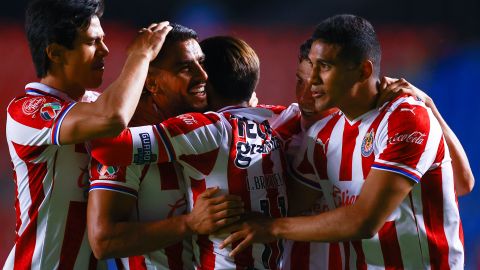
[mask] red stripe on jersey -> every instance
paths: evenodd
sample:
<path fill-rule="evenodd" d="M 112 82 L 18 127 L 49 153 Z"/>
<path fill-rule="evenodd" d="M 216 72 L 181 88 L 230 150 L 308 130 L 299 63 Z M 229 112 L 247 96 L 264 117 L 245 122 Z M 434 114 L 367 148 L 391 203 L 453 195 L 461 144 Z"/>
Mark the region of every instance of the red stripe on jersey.
<path fill-rule="evenodd" d="M 22 269 L 30 269 L 36 241 L 38 213 L 41 204 L 44 199 L 43 181 L 48 170 L 46 163 L 33 164 L 31 163 L 26 163 L 27 167 L 31 205 L 28 210 L 30 221 L 26 229 L 19 238 L 19 240 L 16 244 L 15 259 L 15 268 Z M 31 148 L 35 150 L 35 147 Z M 27 156 L 32 156 L 27 154 Z"/>
<path fill-rule="evenodd" d="M 204 175 L 209 175 L 211 172 L 213 168 L 216 163 L 217 157 L 219 152 L 219 148 L 217 148 L 213 150 L 202 154 L 194 155 L 183 155 L 179 156 L 179 160 L 181 160 L 187 163 L 200 172 Z"/>
<path fill-rule="evenodd" d="M 18 144 L 12 141 L 11 142 L 15 150 L 15 153 L 18 155 L 20 159 L 26 162 L 29 162 L 39 157 L 49 145 L 34 146 L 28 145 L 24 145 Z"/>
<path fill-rule="evenodd" d="M 163 163 L 157 164 L 159 170 L 161 190 L 178 190 L 179 188 L 179 182 L 174 164 L 170 162 L 168 163 Z"/>
<path fill-rule="evenodd" d="M 183 242 L 179 242 L 179 243 L 174 244 L 165 248 L 165 253 L 167 257 L 168 261 L 168 266 L 170 270 L 180 270 L 184 269 L 183 266 L 182 256 L 183 248 Z"/>
<path fill-rule="evenodd" d="M 363 249 L 361 240 L 357 241 L 352 241 L 351 243 L 353 246 L 356 253 L 356 269 L 359 270 L 367 270 L 367 266 L 365 261 L 365 257 Z"/>
<path fill-rule="evenodd" d="M 430 120 L 426 108 L 419 106 L 413 106 L 407 103 L 402 103 L 398 108 L 393 111 L 388 119 L 388 136 L 386 148 L 384 150 L 380 155 L 379 158 L 386 161 L 398 163 L 408 166 L 415 169 L 422 155 L 425 151 L 426 144 L 429 137 L 430 127 Z"/>
<path fill-rule="evenodd" d="M 343 242 L 343 246 L 344 252 L 345 261 L 348 262 L 350 261 L 350 242 Z M 345 266 L 345 270 L 349 270 L 350 268 L 350 267 L 349 263 L 346 263 Z"/>
<path fill-rule="evenodd" d="M 292 246 L 291 256 L 290 269 L 302 269 L 306 270 L 309 269 L 310 255 L 310 242 L 294 242 Z"/>
<path fill-rule="evenodd" d="M 442 135 L 441 139 L 439 143 L 439 145 L 435 159 L 433 162 L 434 164 L 437 163 L 441 163 L 443 160 L 445 156 L 445 147 L 444 143 L 445 143 L 443 135 Z"/>
<path fill-rule="evenodd" d="M 200 265 L 199 269 L 206 270 L 213 270 L 215 267 L 215 255 L 214 251 L 213 244 L 209 239 L 208 235 L 198 235 L 197 245 L 199 246 L 200 250 Z M 194 204 L 194 206 L 197 199 L 200 194 L 206 190 L 206 186 L 205 179 L 199 180 L 194 179 L 190 177 L 190 182 Z"/>
<path fill-rule="evenodd" d="M 277 261 L 281 258 L 279 258 L 281 250 L 283 251 L 281 240 L 265 244 L 265 249 L 262 255 L 263 259 L 264 266 L 269 269 L 277 269 L 278 264 Z M 285 198 L 279 198 L 279 194 L 278 189 L 274 188 L 266 188 L 268 202 L 266 205 L 268 209 L 262 209 L 266 215 L 274 217 L 281 217 L 283 216 L 280 210 L 279 200 L 285 200 Z M 263 173 L 265 176 L 273 174 L 273 167 L 274 163 L 271 159 L 271 151 L 267 154 L 262 154 L 262 165 Z"/>
<path fill-rule="evenodd" d="M 318 134 L 316 140 L 314 148 L 314 157 L 313 155 L 314 165 L 320 179 L 329 179 L 328 175 L 327 166 L 327 161 L 326 154 L 328 150 L 329 140 L 334 127 L 341 116 L 341 114 L 337 114 L 330 119 Z"/>
<path fill-rule="evenodd" d="M 285 141 L 289 140 L 292 136 L 301 132 L 301 116 L 302 115 L 298 114 L 293 117 L 282 123 L 283 124 L 275 128 L 275 130 L 282 140 Z"/>
<path fill-rule="evenodd" d="M 421 191 L 424 222 L 428 241 L 431 269 L 449 269 L 448 253 L 449 249 L 444 229 L 443 202 L 443 189 L 442 168 L 440 167 L 428 172 L 422 177 L 421 183 Z"/>
<path fill-rule="evenodd" d="M 382 251 L 385 269 L 402 269 L 404 268 L 402 259 L 401 254 L 400 246 L 398 240 L 396 227 L 394 221 L 387 221 L 378 232 L 381 247 Z"/>
<path fill-rule="evenodd" d="M 139 179 L 140 183 L 143 182 L 144 179 L 149 169 L 150 165 L 151 164 L 145 164 L 143 168 Z"/>
<path fill-rule="evenodd" d="M 247 170 L 243 169 L 239 169 L 235 164 L 235 160 L 237 152 L 236 150 L 234 151 L 230 151 L 229 156 L 227 172 L 228 180 L 228 189 L 231 194 L 237 195 L 241 197 L 244 204 L 244 208 L 247 212 L 251 210 L 251 206 L 250 191 L 246 189 L 245 181 L 248 181 L 247 176 Z M 236 255 L 234 259 L 237 269 L 241 268 L 250 267 L 254 267 L 254 262 L 252 254 L 252 247 L 250 246 L 240 253 Z M 237 142 L 246 142 L 246 137 L 241 138 L 239 135 L 240 129 L 239 131 L 238 119 L 233 119 L 229 121 L 232 123 L 232 139 L 230 149 L 237 149 Z M 233 249 L 240 243 L 239 242 L 231 244 Z M 242 130 L 242 134 L 245 134 L 245 130 Z M 245 124 L 239 127 L 244 128 Z"/>
<path fill-rule="evenodd" d="M 71 201 L 69 206 L 65 229 L 64 237 L 61 250 L 59 264 L 59 269 L 73 269 L 74 267 L 77 256 L 79 250 L 84 236 L 86 225 L 86 216 L 87 202 L 79 202 Z"/>
<path fill-rule="evenodd" d="M 279 114 L 283 112 L 287 107 L 286 107 L 282 105 L 273 105 L 259 104 L 255 107 L 267 109 L 271 111 L 275 114 Z"/>
<path fill-rule="evenodd" d="M 180 115 L 174 118 L 171 118 L 163 122 L 162 121 L 162 126 L 167 130 L 171 137 L 176 137 L 174 136 L 186 134 L 195 130 L 196 129 L 218 122 L 220 120 L 219 116 L 213 113 L 204 113 L 206 114 L 198 113 L 190 113 L 186 114 Z"/>
<path fill-rule="evenodd" d="M 92 145 L 91 153 L 92 157 L 96 159 L 99 162 L 104 165 L 130 165 L 132 162 L 132 156 L 133 146 L 132 137 L 131 133 L 129 129 L 125 129 L 120 135 L 114 138 L 104 138 L 96 139 L 91 141 L 91 147 Z"/>
<path fill-rule="evenodd" d="M 147 269 L 144 256 L 132 256 L 128 258 L 129 269 L 132 270 L 145 270 Z M 120 267 L 119 269 L 121 269 Z"/>
<path fill-rule="evenodd" d="M 339 243 L 330 243 L 329 248 L 329 252 L 328 257 L 329 255 L 328 261 L 329 259 L 328 265 L 328 269 L 334 270 L 338 269 L 342 269 L 342 260 Z"/>
<path fill-rule="evenodd" d="M 346 117 L 345 120 L 342 144 L 342 152 L 340 168 L 339 175 L 339 181 L 352 181 L 352 174 L 353 156 L 354 150 L 356 143 L 356 139 L 359 133 L 358 127 L 362 121 L 357 121 L 354 125 L 350 125 Z"/>

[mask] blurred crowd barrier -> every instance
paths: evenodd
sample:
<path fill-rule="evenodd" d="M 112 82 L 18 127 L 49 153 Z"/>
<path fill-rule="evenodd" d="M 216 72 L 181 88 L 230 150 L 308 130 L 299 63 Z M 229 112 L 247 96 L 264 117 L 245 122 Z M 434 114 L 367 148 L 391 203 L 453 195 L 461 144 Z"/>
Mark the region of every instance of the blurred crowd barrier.
<path fill-rule="evenodd" d="M 383 49 L 382 74 L 394 77 L 403 77 L 418 86 L 432 96 L 444 117 L 463 143 L 476 177 L 480 172 L 480 148 L 478 144 L 480 133 L 478 100 L 479 96 L 479 85 L 475 80 L 480 77 L 480 44 L 460 44 L 456 42 L 454 34 L 445 29 L 430 27 L 381 26 L 377 28 Z M 314 27 L 267 27 L 234 25 L 196 29 L 194 25 L 186 25 L 198 31 L 201 39 L 214 35 L 235 35 L 247 41 L 257 52 L 261 60 L 261 76 L 257 94 L 261 103 L 272 104 L 288 104 L 294 101 L 295 72 L 299 45 L 309 36 Z M 2 62 L 0 66 L 1 90 L 0 105 L 3 111 L 0 120 L 0 126 L 5 126 L 6 107 L 11 99 L 22 92 L 25 84 L 36 79 L 22 25 L 18 23 L 1 22 L 0 27 Z M 14 199 L 15 195 L 9 156 L 5 138 L 5 132 L 0 132 L 0 266 L 4 262 L 13 244 L 15 223 Z M 480 211 L 476 210 L 480 196 L 477 186 L 472 193 L 459 199 L 459 203 L 464 227 L 467 262 L 467 269 L 480 269 L 480 230 Z M 123 24 L 108 22 L 103 24 L 106 35 L 106 42 L 111 54 L 107 57 L 105 77 L 102 87 L 106 87 L 120 72 L 125 56 L 126 46 L 135 34 L 136 30 Z"/>

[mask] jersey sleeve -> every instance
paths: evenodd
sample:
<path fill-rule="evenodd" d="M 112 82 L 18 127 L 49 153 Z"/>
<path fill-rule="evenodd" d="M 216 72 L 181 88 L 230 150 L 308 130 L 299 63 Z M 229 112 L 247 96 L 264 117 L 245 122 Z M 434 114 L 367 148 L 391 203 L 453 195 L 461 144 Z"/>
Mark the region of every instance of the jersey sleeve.
<path fill-rule="evenodd" d="M 218 114 L 214 113 L 203 114 L 197 113 L 191 113 L 178 116 L 167 120 L 157 125 L 137 127 L 130 128 L 124 131 L 118 136 L 114 138 L 98 139 L 91 142 L 91 153 L 93 157 L 103 164 L 110 165 L 125 165 L 136 164 L 138 165 L 157 162 L 158 163 L 170 162 L 176 160 L 183 155 L 196 155 L 208 152 L 218 148 L 225 134 L 225 127 Z"/>
<path fill-rule="evenodd" d="M 105 190 L 117 192 L 137 198 L 144 166 L 135 165 L 125 166 L 112 166 L 104 165 L 92 158 L 90 165 L 90 185 L 89 192 L 95 190 Z"/>
<path fill-rule="evenodd" d="M 16 99 L 11 102 L 8 108 L 7 119 L 7 138 L 17 144 L 26 146 L 59 145 L 59 130 L 66 115 L 76 103 L 74 102 L 66 102 L 50 96 L 32 96 L 28 95 Z"/>
<path fill-rule="evenodd" d="M 400 174 L 410 179 L 415 182 L 419 182 L 421 178 L 432 165 L 437 155 L 443 135 L 440 127 L 430 110 L 420 103 L 411 101 L 402 103 L 393 111 L 384 124 L 379 127 L 376 143 L 379 150 L 374 162 L 371 168 L 388 171 Z"/>

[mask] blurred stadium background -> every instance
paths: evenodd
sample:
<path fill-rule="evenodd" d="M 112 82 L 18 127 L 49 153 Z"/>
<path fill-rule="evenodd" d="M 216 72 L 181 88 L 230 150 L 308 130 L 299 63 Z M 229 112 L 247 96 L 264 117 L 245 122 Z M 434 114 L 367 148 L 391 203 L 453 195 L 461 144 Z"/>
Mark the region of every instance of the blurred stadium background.
<path fill-rule="evenodd" d="M 261 102 L 271 104 L 287 104 L 293 101 L 298 46 L 310 35 L 316 23 L 329 16 L 341 13 L 352 13 L 365 17 L 373 23 L 380 37 L 383 49 L 382 73 L 394 77 L 404 77 L 431 95 L 444 117 L 461 140 L 469 157 L 475 176 L 480 176 L 480 109 L 478 105 L 480 72 L 480 0 L 426 0 L 422 1 L 406 0 L 383 1 L 379 0 L 352 0 L 322 1 L 304 0 L 288 1 L 254 0 L 232 1 L 211 0 L 199 1 L 176 1 L 172 0 L 156 1 L 139 0 L 133 1 L 117 0 L 107 2 L 103 23 L 110 54 L 106 61 L 105 81 L 100 90 L 111 82 L 119 74 L 124 58 L 126 46 L 135 34 L 137 28 L 145 26 L 154 21 L 167 20 L 180 23 L 197 30 L 201 39 L 217 34 L 235 35 L 247 41 L 257 52 L 261 60 L 261 77 L 257 92 Z M 22 92 L 25 84 L 36 79 L 23 29 L 23 14 L 27 1 L 4 1 L 0 10 L 0 47 L 1 57 L 0 72 L 1 92 L 0 105 L 3 111 L 0 118 L 0 125 L 5 126 L 5 109 L 12 97 Z M 15 190 L 13 184 L 8 151 L 5 141 L 5 132 L 0 132 L 0 265 L 4 262 L 13 243 L 15 215 L 14 206 Z M 480 269 L 480 212 L 478 208 L 480 193 L 478 184 L 472 193 L 459 199 L 465 235 L 466 259 L 466 269 Z"/>

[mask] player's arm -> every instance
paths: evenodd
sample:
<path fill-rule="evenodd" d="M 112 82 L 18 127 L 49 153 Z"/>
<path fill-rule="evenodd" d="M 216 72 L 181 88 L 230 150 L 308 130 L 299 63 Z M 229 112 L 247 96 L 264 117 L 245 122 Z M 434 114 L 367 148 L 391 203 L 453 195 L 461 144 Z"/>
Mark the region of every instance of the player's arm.
<path fill-rule="evenodd" d="M 130 45 L 126 61 L 120 76 L 113 82 L 95 102 L 91 103 L 87 103 L 79 102 L 68 112 L 63 121 L 60 129 L 59 140 L 61 144 L 70 144 L 82 142 L 95 138 L 113 136 L 118 135 L 127 125 L 134 113 L 141 94 L 148 70 L 149 62 L 155 58 L 163 44 L 167 34 L 171 29 L 167 22 L 160 22 L 162 23 L 152 25 L 147 29 L 140 31 L 134 42 Z"/>
<path fill-rule="evenodd" d="M 136 205 L 136 197 L 117 192 L 99 189 L 90 191 L 89 196 L 87 214 L 87 225 L 89 241 L 95 256 L 99 259 L 140 255 L 172 245 L 195 233 L 200 234 L 209 234 L 221 227 L 238 220 L 238 215 L 243 212 L 241 200 L 238 196 L 226 195 L 214 197 L 219 190 L 218 188 L 209 188 L 203 194 L 199 195 L 194 208 L 191 213 L 173 217 L 163 220 L 148 222 L 130 221 L 131 213 Z"/>
<path fill-rule="evenodd" d="M 432 100 L 427 94 L 414 86 L 404 79 L 398 79 L 386 78 L 384 77 L 381 82 L 381 89 L 385 89 L 382 95 L 382 98 L 386 98 L 390 95 L 394 95 L 407 94 L 415 96 L 424 101 L 426 106 L 430 108 L 433 114 L 439 123 L 442 129 L 446 143 L 447 143 L 452 161 L 455 185 L 455 189 L 458 195 L 465 195 L 472 191 L 475 182 L 472 170 L 471 169 L 468 158 L 462 145 L 458 138 L 445 121 Z"/>
<path fill-rule="evenodd" d="M 91 155 L 102 164 L 109 165 L 123 165 L 172 162 L 176 160 L 183 155 L 198 155 L 218 149 L 220 143 L 221 143 L 225 129 L 217 114 L 212 114 L 190 113 L 171 118 L 158 125 L 152 126 L 145 126 L 128 128 L 121 132 L 119 136 L 112 138 L 101 138 L 91 141 Z"/>
<path fill-rule="evenodd" d="M 238 241 L 242 241 L 229 255 L 234 256 L 253 243 L 258 242 L 268 242 L 278 239 L 288 239 L 298 241 L 312 241 L 333 242 L 369 238 L 375 235 L 385 222 L 387 218 L 409 193 L 413 186 L 413 182 L 402 175 L 386 171 L 372 169 L 366 180 L 358 199 L 353 205 L 342 207 L 313 216 L 292 217 L 273 219 L 258 216 L 247 221 L 238 223 L 224 230 L 234 232 L 223 241 L 222 246 L 226 246 Z"/>

